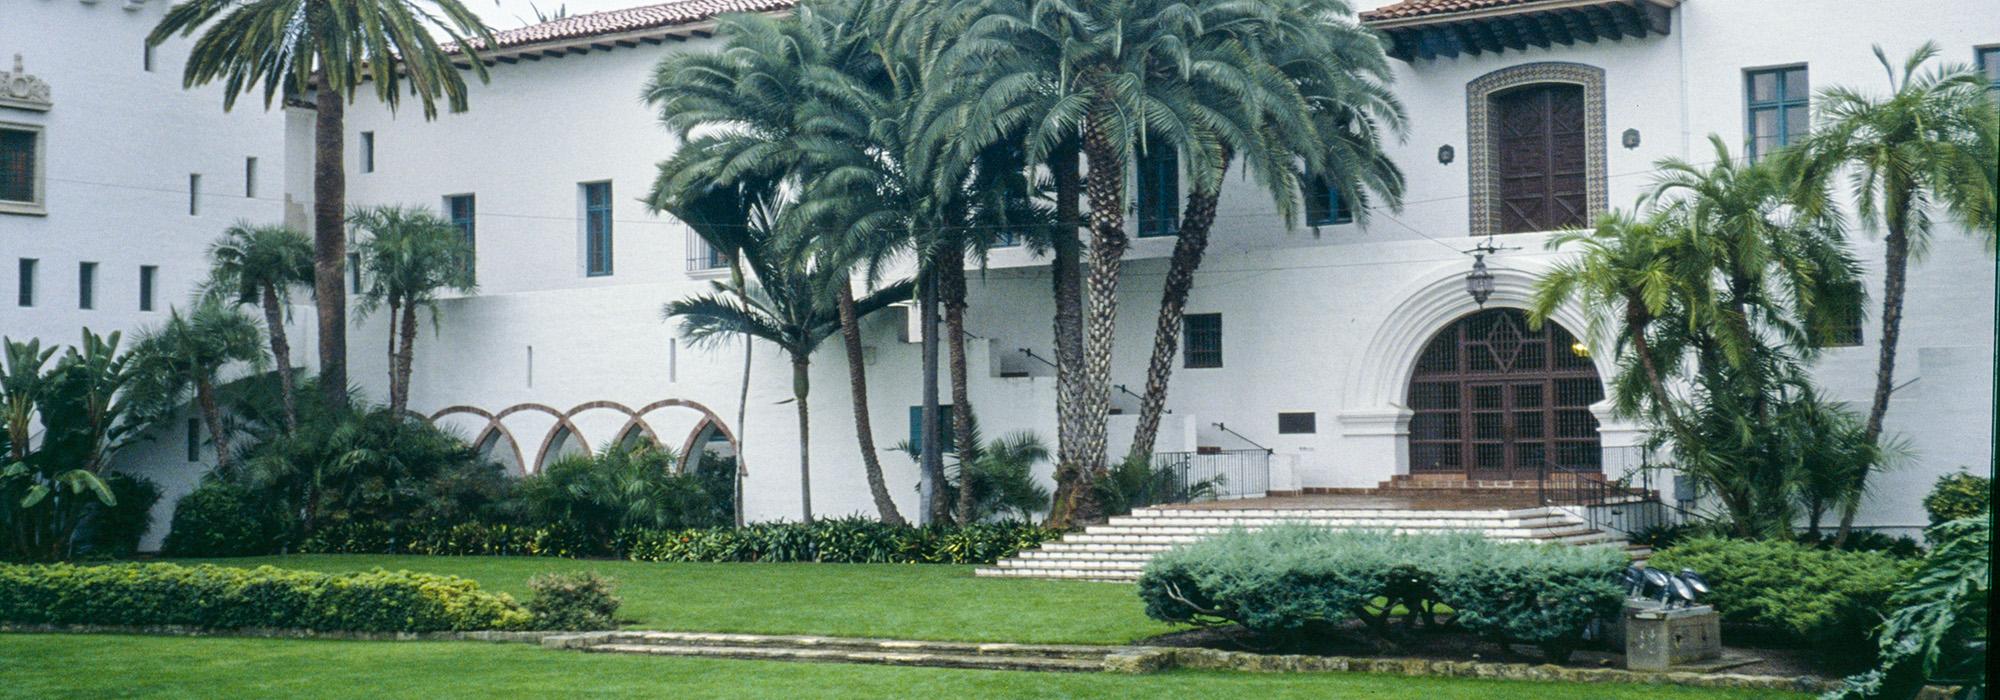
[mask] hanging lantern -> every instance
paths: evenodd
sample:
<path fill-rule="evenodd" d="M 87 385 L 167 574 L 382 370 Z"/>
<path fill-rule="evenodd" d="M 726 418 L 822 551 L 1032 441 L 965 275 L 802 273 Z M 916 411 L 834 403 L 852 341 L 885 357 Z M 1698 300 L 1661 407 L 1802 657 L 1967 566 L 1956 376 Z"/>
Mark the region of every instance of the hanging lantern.
<path fill-rule="evenodd" d="M 1484 303 L 1488 300 L 1494 291 L 1495 287 L 1494 277 L 1484 262 L 1484 258 L 1489 251 L 1483 248 L 1474 254 L 1475 260 L 1472 271 L 1466 275 L 1466 289 L 1479 307 L 1483 308 Z"/>

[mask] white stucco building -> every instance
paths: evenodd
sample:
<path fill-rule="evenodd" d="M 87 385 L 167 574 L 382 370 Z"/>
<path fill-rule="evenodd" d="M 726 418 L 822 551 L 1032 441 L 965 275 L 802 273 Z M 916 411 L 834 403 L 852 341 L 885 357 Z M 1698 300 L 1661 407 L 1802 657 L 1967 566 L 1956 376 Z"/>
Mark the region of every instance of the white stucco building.
<path fill-rule="evenodd" d="M 1929 39 L 1953 62 L 1983 61 L 2000 78 L 2000 6 L 1986 0 L 1419 0 L 1376 2 L 1367 21 L 1394 39 L 1398 94 L 1410 113 L 1410 135 L 1391 152 L 1409 179 L 1402 211 L 1374 210 L 1366 227 L 1329 215 L 1315 227 L 1290 230 L 1248 181 L 1230 181 L 1189 303 L 1191 352 L 1179 359 L 1159 452 L 1270 447 L 1270 490 L 1361 489 L 1413 473 L 1508 479 L 1536 459 L 1598 460 L 1615 473 L 1645 436 L 1600 403 L 1609 358 L 1572 352 L 1567 331 L 1527 332 L 1505 310 L 1522 306 L 1537 274 L 1559 258 L 1542 232 L 1611 208 L 1630 208 L 1661 157 L 1708 161 L 1707 135 L 1768 150 L 1801 129 L 1809 91 L 1836 84 L 1886 90 L 1871 43 L 1899 58 Z M 714 47 L 712 16 L 721 11 L 785 11 L 787 0 L 692 0 L 567 19 L 500 33 L 489 83 L 470 86 L 471 111 L 430 121 L 362 99 L 346 113 L 349 202 L 424 204 L 467 220 L 476 240 L 478 293 L 444 303 L 441 327 L 421 329 L 410 407 L 458 430 L 509 467 L 532 472 L 553 452 L 605 448 L 636 430 L 672 448 L 741 434 L 750 518 L 797 519 L 799 483 L 788 366 L 775 348 L 758 346 L 746 425 L 736 424 L 742 348 L 690 349 L 658 315 L 662 303 L 701 291 L 720 273 L 687 226 L 648 213 L 640 198 L 675 145 L 640 99 L 640 88 L 662 55 Z M 0 298 L 0 331 L 68 343 L 78 327 L 134 329 L 185 298 L 207 244 L 236 217 L 304 223 L 310 197 L 311 115 L 265 112 L 249 102 L 224 116 L 216 90 L 180 91 L 181 40 L 145 56 L 142 40 L 167 3 L 141 0 L 25 0 L 0 19 L 0 59 L 19 54 L 53 99 L 23 107 L 0 97 L 0 129 L 34 134 L 34 203 L 0 202 L 0 282 L 34 286 L 31 304 Z M 1859 523 L 1902 530 L 1925 523 L 1919 499 L 1938 474 L 1991 461 L 1994 260 L 1971 235 L 1945 227 L 1912 270 L 1896 392 L 1887 425 L 1915 448 L 1912 462 L 1879 481 Z M 986 434 L 1029 429 L 1053 441 L 1056 419 L 1051 334 L 1047 261 L 1019 247 L 996 252 L 971 278 L 971 396 Z M 872 512 L 854 441 L 843 355 L 831 344 L 813 363 L 813 500 L 817 516 Z M 876 442 L 887 447 L 905 436 L 919 395 L 919 357 L 905 313 L 894 309 L 865 321 Z M 1141 387 L 1171 237 L 1138 237 L 1126 267 L 1113 381 Z M 1831 396 L 1864 407 L 1873 385 L 1877 340 L 1871 311 L 1854 345 L 1826 351 L 1816 375 Z M 170 486 L 155 527 L 204 466 L 171 439 L 131 452 L 128 466 Z M 350 335 L 351 377 L 379 395 L 386 385 L 383 324 L 370 317 Z M 1487 259 L 1498 287 L 1482 310 L 1463 290 L 1469 250 L 1491 233 L 1506 250 Z M 917 467 L 906 454 L 883 453 L 891 489 L 905 513 L 916 513 Z M 1880 242 L 1856 232 L 1870 291 L 1880 290 Z M 94 308 L 78 309 L 79 265 L 97 263 Z M 1473 352 L 1494 352 L 1506 377 L 1475 377 Z M 139 267 L 155 268 L 152 311 L 138 309 Z M 1113 415 L 1112 453 L 1122 454 L 1131 416 Z M 308 322 L 295 328 L 293 346 L 309 356 L 315 342 Z M 1557 317 L 1570 332 L 1586 327 L 1576 309 Z M 1133 412 L 1137 401 L 1114 391 L 1114 406 Z"/>

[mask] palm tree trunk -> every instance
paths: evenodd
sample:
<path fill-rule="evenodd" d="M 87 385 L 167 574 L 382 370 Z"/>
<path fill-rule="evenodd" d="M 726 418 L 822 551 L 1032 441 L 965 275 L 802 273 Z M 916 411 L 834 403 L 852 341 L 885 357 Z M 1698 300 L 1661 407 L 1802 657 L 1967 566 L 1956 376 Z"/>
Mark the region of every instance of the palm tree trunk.
<path fill-rule="evenodd" d="M 1078 149 L 1073 141 L 1057 149 L 1052 164 L 1058 227 L 1052 242 L 1051 274 L 1054 305 L 1053 332 L 1057 385 L 1057 451 L 1056 488 L 1053 495 L 1048 525 L 1056 527 L 1065 527 L 1075 492 L 1088 477 L 1080 455 L 1078 436 L 1083 430 L 1081 423 L 1080 373 L 1083 363 L 1082 337 L 1081 244 L 1077 234 L 1082 225 L 1080 207 L 1082 188 Z"/>
<path fill-rule="evenodd" d="M 210 435 L 211 441 L 216 453 L 217 468 L 226 472 L 231 464 L 231 455 L 228 435 L 222 424 L 219 406 L 215 396 L 212 382 L 204 378 L 195 380 L 197 404 Z"/>
<path fill-rule="evenodd" d="M 922 357 L 922 403 L 919 429 L 922 503 L 928 523 L 948 522 L 952 512 L 939 491 L 945 483 L 943 470 L 940 423 L 939 388 L 937 379 L 939 359 L 938 326 L 939 308 L 937 271 L 934 261 L 921 277 L 920 310 Z"/>
<path fill-rule="evenodd" d="M 403 403 L 399 393 L 400 387 L 397 381 L 398 346 L 399 336 L 397 328 L 400 321 L 402 308 L 397 302 L 391 301 L 388 305 L 388 330 L 385 334 L 387 347 L 385 359 L 388 375 L 388 405 L 392 408 Z"/>
<path fill-rule="evenodd" d="M 1164 285 L 1145 390 L 1131 447 L 1126 460 L 1149 459 L 1153 452 L 1180 338 L 1185 308 L 1192 286 L 1194 274 L 1202 263 L 1220 194 L 1191 191 L 1187 199 L 1187 210 L 1180 227 Z M 1226 173 L 1226 157 L 1222 168 Z"/>
<path fill-rule="evenodd" d="M 1698 450 L 1701 442 L 1681 417 L 1665 387 L 1661 374 L 1657 367 L 1646 331 L 1652 319 L 1637 291 L 1633 291 L 1626 294 L 1626 319 L 1627 333 L 1632 343 L 1634 352 L 1655 400 L 1655 404 L 1668 424 L 1682 450 Z"/>
<path fill-rule="evenodd" d="M 416 304 L 407 302 L 401 310 L 402 316 L 399 321 L 398 334 L 401 338 L 395 359 L 393 381 L 397 387 L 394 393 L 395 401 L 391 407 L 393 414 L 400 416 L 406 413 L 410 395 L 410 385 L 413 369 L 414 345 L 418 329 Z"/>
<path fill-rule="evenodd" d="M 1885 217 L 1888 231 L 1885 237 L 1885 271 L 1879 356 L 1875 388 L 1864 430 L 1864 442 L 1871 447 L 1878 445 L 1884 428 L 1884 421 L 1894 387 L 1894 372 L 1905 293 L 1910 248 L 1907 234 L 1908 196 L 1893 193 L 1908 191 L 1897 187 L 1885 201 Z M 1858 495 L 1843 506 L 1835 541 L 1836 546 L 1844 544 L 1851 531 L 1865 488 L 1870 469 L 1865 463 L 1857 474 L 1854 492 Z"/>
<path fill-rule="evenodd" d="M 323 401 L 330 410 L 339 410 L 345 402 L 348 382 L 346 362 L 346 304 L 345 267 L 346 263 L 344 150 L 344 103 L 339 92 L 322 87 L 316 95 L 314 183 L 314 282 L 318 329 L 320 387 Z"/>
<path fill-rule="evenodd" d="M 1083 147 L 1087 168 L 1085 193 L 1090 203 L 1090 241 L 1084 261 L 1087 272 L 1085 281 L 1086 298 L 1081 385 L 1081 410 L 1078 455 L 1090 483 L 1095 481 L 1107 471 L 1107 423 L 1109 412 L 1112 351 L 1115 339 L 1118 287 L 1122 270 L 1122 259 L 1130 241 L 1124 229 L 1124 162 L 1096 116 L 1086 118 Z M 1098 515 L 1098 504 L 1088 488 L 1073 489 L 1068 520 L 1094 520 Z"/>
<path fill-rule="evenodd" d="M 943 303 L 946 329 L 944 335 L 949 341 L 952 404 L 955 408 L 952 415 L 954 444 L 959 454 L 960 470 L 955 517 L 959 523 L 969 524 L 973 517 L 973 486 L 968 467 L 972 455 L 977 448 L 972 426 L 973 414 L 969 397 L 964 331 L 964 316 L 967 292 L 963 256 L 953 255 L 940 268 Z"/>
<path fill-rule="evenodd" d="M 809 419 L 808 399 L 810 390 L 809 367 L 809 358 L 795 354 L 792 359 L 793 393 L 798 421 L 802 516 L 804 523 L 813 523 L 813 513 L 811 499 Z"/>
<path fill-rule="evenodd" d="M 754 352 L 753 336 L 747 331 L 742 334 L 745 347 L 742 381 L 739 395 L 738 420 L 736 431 L 736 454 L 735 487 L 732 495 L 735 527 L 740 528 L 746 526 L 746 518 L 743 494 L 747 470 L 745 434 L 747 430 L 747 406 Z M 746 308 L 750 307 L 741 255 L 737 254 L 731 259 L 731 276 L 733 286 Z"/>
<path fill-rule="evenodd" d="M 850 387 L 858 445 L 863 459 L 865 476 L 880 519 L 888 525 L 907 525 L 888 491 L 874 442 L 870 415 L 864 354 L 851 282 L 843 280 L 838 290 L 838 309 L 844 348 L 848 359 Z"/>
<path fill-rule="evenodd" d="M 274 287 L 266 285 L 261 292 L 261 300 L 268 329 L 268 339 L 273 358 L 277 365 L 285 423 L 288 430 L 294 431 L 298 428 L 295 392 L 295 381 L 290 360 L 290 351 L 282 307 Z"/>

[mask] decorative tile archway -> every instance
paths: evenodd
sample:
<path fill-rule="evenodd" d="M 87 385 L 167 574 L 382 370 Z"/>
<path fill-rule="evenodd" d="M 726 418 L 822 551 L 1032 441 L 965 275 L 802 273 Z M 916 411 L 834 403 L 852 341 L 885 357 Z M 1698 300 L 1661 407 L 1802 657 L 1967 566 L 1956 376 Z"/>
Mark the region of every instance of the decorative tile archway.
<path fill-rule="evenodd" d="M 1560 83 L 1577 85 L 1583 88 L 1587 201 L 1587 215 L 1593 218 L 1607 210 L 1605 76 L 1603 69 L 1585 64 L 1562 62 L 1539 62 L 1517 65 L 1490 72 L 1468 83 L 1466 97 L 1468 145 L 1469 210 L 1469 236 L 1485 236 L 1499 232 L 1499 164 L 1494 152 L 1496 128 L 1492 106 L 1493 95 L 1515 88 L 1542 83 Z"/>

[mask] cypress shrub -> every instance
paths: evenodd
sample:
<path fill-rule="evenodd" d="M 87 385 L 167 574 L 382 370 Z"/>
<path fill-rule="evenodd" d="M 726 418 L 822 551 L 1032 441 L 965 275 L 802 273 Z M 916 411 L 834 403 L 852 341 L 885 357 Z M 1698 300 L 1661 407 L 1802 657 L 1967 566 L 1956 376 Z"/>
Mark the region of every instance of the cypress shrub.
<path fill-rule="evenodd" d="M 1816 647 L 1831 655 L 1868 654 L 1870 636 L 1897 585 L 1903 580 L 1910 565 L 1881 552 L 1855 552 L 1810 546 L 1792 541 L 1754 541 L 1707 537 L 1694 539 L 1655 554 L 1648 564 L 1664 570 L 1694 569 L 1705 577 L 1713 590 L 1703 602 L 1713 605 L 1727 623 L 1749 625 L 1777 632 L 1782 638 Z"/>

